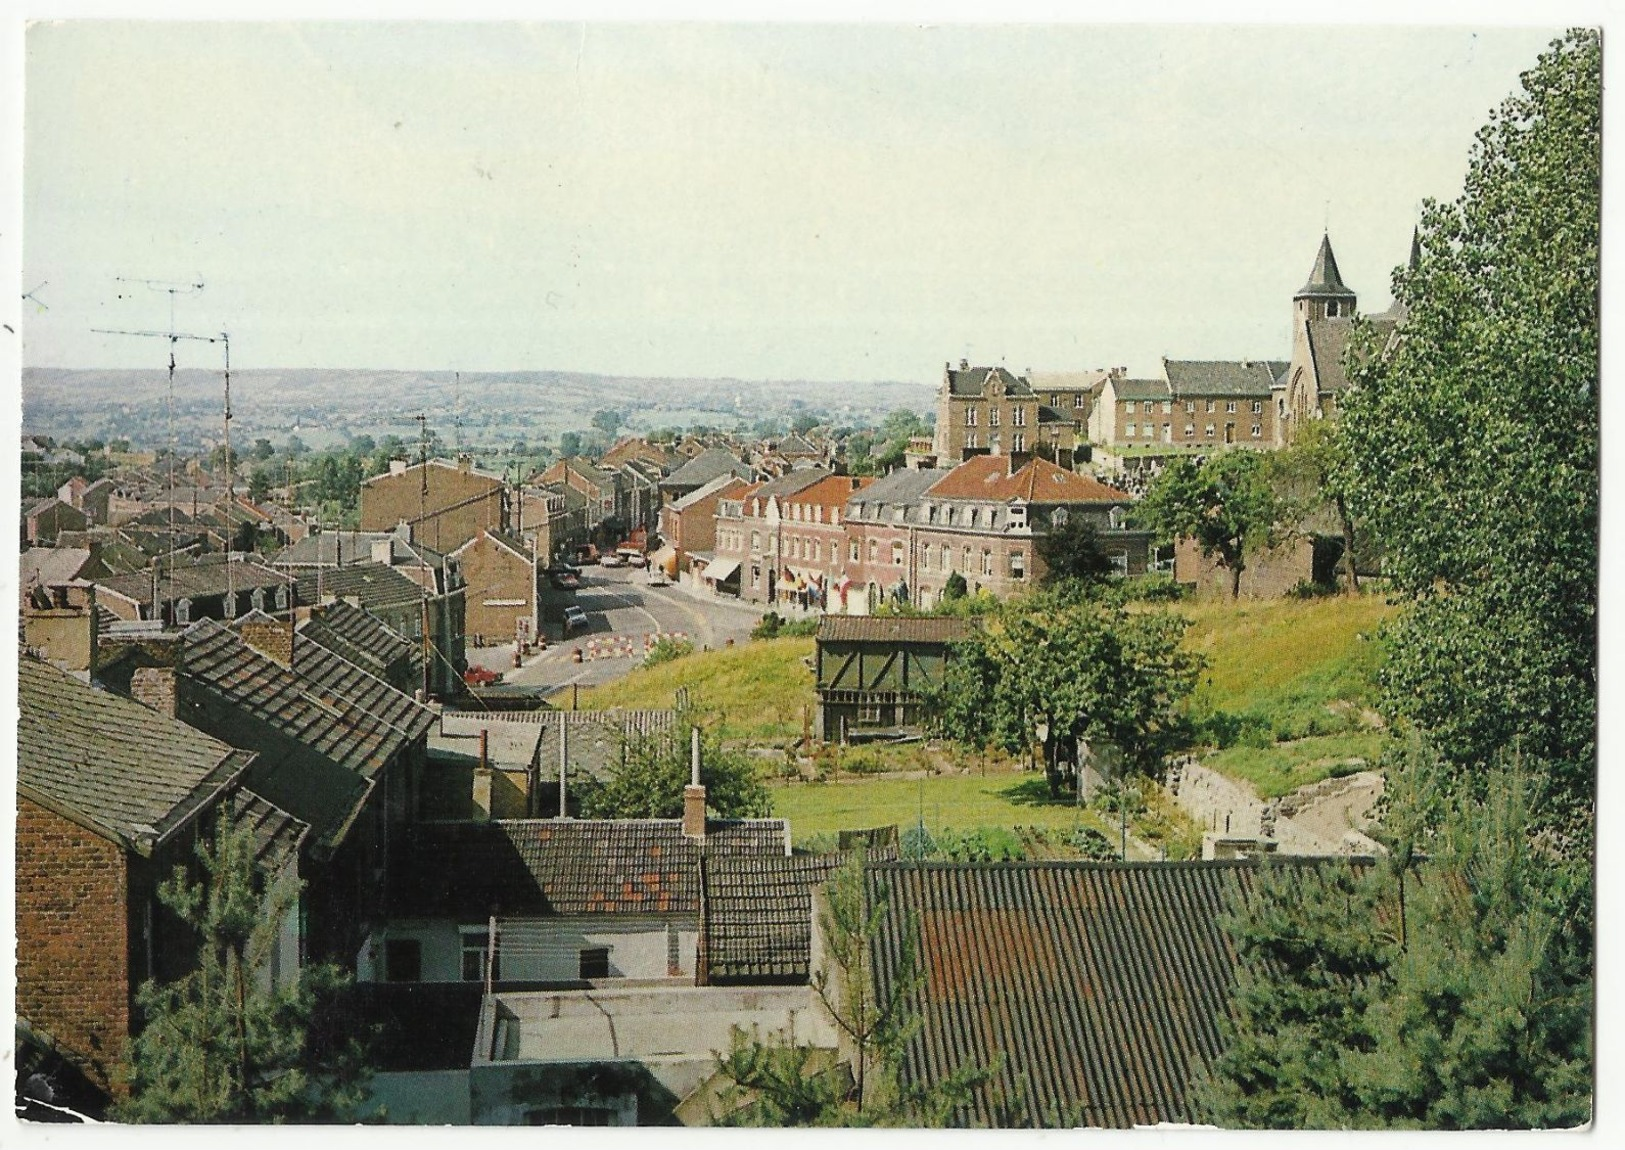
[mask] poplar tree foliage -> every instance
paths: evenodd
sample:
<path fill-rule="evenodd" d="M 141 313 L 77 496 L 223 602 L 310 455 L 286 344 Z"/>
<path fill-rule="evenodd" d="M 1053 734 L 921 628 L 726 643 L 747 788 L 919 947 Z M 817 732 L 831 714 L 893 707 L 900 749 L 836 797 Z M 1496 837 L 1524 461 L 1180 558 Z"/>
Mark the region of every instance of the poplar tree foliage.
<path fill-rule="evenodd" d="M 1492 767 L 1484 798 L 1452 782 L 1431 751 L 1418 742 L 1410 747 L 1384 837 L 1391 852 L 1372 865 L 1282 863 L 1261 868 L 1246 901 L 1226 924 L 1237 946 L 1238 978 L 1227 1045 L 1202 1090 L 1213 1122 L 1221 1125 L 1278 1128 L 1558 1129 L 1585 1124 L 1591 1115 L 1592 979 L 1589 968 L 1589 897 L 1584 864 L 1562 860 L 1538 832 L 1543 783 L 1517 760 Z"/>
<path fill-rule="evenodd" d="M 1188 457 L 1175 458 L 1159 475 L 1136 508 L 1136 517 L 1165 543 L 1191 537 L 1205 558 L 1213 559 L 1229 573 L 1232 599 L 1238 597 L 1241 576 L 1249 553 L 1271 544 L 1282 509 L 1266 479 L 1265 466 L 1258 452 L 1232 448 L 1213 455 L 1199 463 Z"/>
<path fill-rule="evenodd" d="M 1394 293 L 1410 311 L 1392 348 L 1355 355 L 1341 422 L 1347 449 L 1344 482 L 1385 548 L 1384 571 L 1408 605 L 1390 629 L 1390 657 L 1381 678 L 1386 712 L 1431 733 L 1444 755 L 1464 770 L 1477 771 L 1498 748 L 1514 745 L 1546 769 L 1577 810 L 1590 810 L 1595 756 L 1599 408 L 1600 38 L 1595 30 L 1576 30 L 1555 42 L 1476 136 L 1462 197 L 1423 209 L 1420 265 L 1394 273 Z"/>
<path fill-rule="evenodd" d="M 254 836 L 221 820 L 214 834 L 198 842 L 199 881 L 179 867 L 158 889 L 159 900 L 198 935 L 196 969 L 172 983 L 145 982 L 137 993 L 136 1007 L 142 1026 L 128 1047 L 123 1074 L 130 1092 L 113 1110 L 116 1120 L 139 1123 L 259 1123 L 289 1121 L 348 1121 L 363 1100 L 370 1072 L 360 1026 L 341 1008 L 348 980 L 332 966 L 306 967 L 293 988 L 270 989 L 261 981 L 281 924 L 292 903 L 292 894 L 272 895 L 256 865 Z"/>
<path fill-rule="evenodd" d="M 980 749 L 992 745 L 1016 754 L 1032 747 L 1039 722 L 1048 725 L 1051 737 L 1111 743 L 1120 748 L 1128 765 L 1150 773 L 1189 736 L 1179 705 L 1193 690 L 1203 663 L 1199 655 L 1181 646 L 1188 620 L 1171 612 L 1128 611 L 1109 596 L 1092 595 L 1074 586 L 1040 592 L 1000 604 L 979 634 L 956 644 L 940 685 L 926 696 L 936 732 Z"/>

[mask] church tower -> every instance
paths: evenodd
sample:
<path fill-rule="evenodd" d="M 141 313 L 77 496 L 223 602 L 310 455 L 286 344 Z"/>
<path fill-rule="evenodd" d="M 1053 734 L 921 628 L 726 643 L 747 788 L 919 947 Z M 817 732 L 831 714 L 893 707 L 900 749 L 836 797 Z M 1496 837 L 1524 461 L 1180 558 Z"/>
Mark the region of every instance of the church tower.
<path fill-rule="evenodd" d="M 1328 235 L 1324 234 L 1307 283 L 1294 296 L 1294 327 L 1300 327 L 1305 320 L 1346 318 L 1354 315 L 1357 297 L 1342 281 Z"/>
<path fill-rule="evenodd" d="M 1317 363 L 1317 350 L 1324 356 L 1327 345 L 1336 346 L 1340 355 L 1343 331 L 1334 336 L 1332 329 L 1346 329 L 1356 312 L 1357 294 L 1343 282 L 1328 235 L 1324 233 L 1307 282 L 1293 296 L 1293 333 L 1291 357 L 1284 394 L 1277 392 L 1276 442 L 1279 447 L 1291 442 L 1300 423 L 1325 416 L 1321 393 L 1327 383 L 1321 377 L 1335 365 Z M 1342 376 L 1339 363 L 1335 374 Z"/>

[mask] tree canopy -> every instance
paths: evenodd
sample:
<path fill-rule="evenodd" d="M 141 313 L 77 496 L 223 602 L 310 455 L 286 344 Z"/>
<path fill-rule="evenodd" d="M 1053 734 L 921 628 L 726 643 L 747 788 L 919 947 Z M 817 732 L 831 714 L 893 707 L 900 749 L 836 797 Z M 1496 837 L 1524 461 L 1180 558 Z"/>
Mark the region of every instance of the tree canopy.
<path fill-rule="evenodd" d="M 1482 765 L 1496 749 L 1513 744 L 1551 769 L 1582 806 L 1589 806 L 1595 755 L 1599 407 L 1600 39 L 1584 29 L 1555 42 L 1476 136 L 1462 197 L 1424 207 L 1418 267 L 1396 269 L 1393 290 L 1410 313 L 1391 348 L 1353 364 L 1343 417 L 1348 485 L 1384 546 L 1384 571 L 1410 606 L 1394 625 L 1383 685 L 1389 714 L 1433 733 L 1442 752 L 1462 767 Z"/>
<path fill-rule="evenodd" d="M 1210 456 L 1199 464 L 1188 456 L 1174 459 L 1156 479 L 1136 509 L 1137 518 L 1167 543 L 1186 537 L 1193 539 L 1205 557 L 1213 558 L 1230 573 L 1232 597 L 1237 597 L 1248 552 L 1269 544 L 1281 510 L 1264 474 L 1264 464 L 1258 452 L 1233 448 Z"/>
<path fill-rule="evenodd" d="M 1114 565 L 1101 544 L 1094 524 L 1080 515 L 1068 518 L 1066 522 L 1051 529 L 1036 539 L 1036 551 L 1046 568 L 1042 583 L 1048 587 L 1071 579 L 1086 584 L 1098 583 L 1111 577 Z"/>
<path fill-rule="evenodd" d="M 941 685 L 928 695 L 933 725 L 938 732 L 977 747 L 993 745 L 1018 753 L 1034 745 L 1037 723 L 1048 724 L 1051 738 L 1110 743 L 1120 749 L 1131 766 L 1150 771 L 1185 738 L 1186 727 L 1177 705 L 1194 689 L 1202 659 L 1180 643 L 1188 621 L 1169 612 L 1127 611 L 1120 603 L 1063 592 L 1039 592 L 1001 605 L 978 635 L 956 645 Z"/>
<path fill-rule="evenodd" d="M 691 780 L 690 740 L 697 718 L 683 711 L 672 730 L 626 740 L 624 757 L 602 779 L 576 787 L 584 817 L 618 819 L 649 818 L 677 818 L 683 816 L 683 787 Z M 701 783 L 705 786 L 708 811 L 719 818 L 769 817 L 772 812 L 772 799 L 755 762 L 742 751 L 724 747 L 715 732 L 701 728 Z"/>

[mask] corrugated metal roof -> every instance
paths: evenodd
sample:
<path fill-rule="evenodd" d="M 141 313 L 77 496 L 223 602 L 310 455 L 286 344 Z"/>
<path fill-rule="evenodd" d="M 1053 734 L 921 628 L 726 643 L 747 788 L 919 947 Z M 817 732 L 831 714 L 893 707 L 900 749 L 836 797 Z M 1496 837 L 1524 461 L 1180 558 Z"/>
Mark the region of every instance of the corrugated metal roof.
<path fill-rule="evenodd" d="M 783 856 L 787 848 L 787 825 L 783 819 L 708 820 L 705 845 L 683 836 L 681 820 L 564 820 L 416 823 L 393 845 L 389 908 L 395 917 L 453 917 L 478 921 L 493 913 L 508 916 L 593 914 L 698 914 L 698 865 L 702 852 L 708 856 Z"/>
<path fill-rule="evenodd" d="M 906 932 L 916 928 L 924 981 L 915 1003 L 921 1026 L 906 1048 L 902 1071 L 907 1082 L 938 1082 L 963 1065 L 1004 1062 L 994 1082 L 979 1091 L 959 1122 L 983 1125 L 1120 1127 L 1196 1120 L 1189 1086 L 1221 1050 L 1220 1022 L 1227 1014 L 1236 960 L 1219 918 L 1251 883 L 1253 863 L 1160 864 L 1018 863 L 967 865 L 916 863 L 875 864 L 865 870 L 870 897 L 886 891 L 889 903 L 874 949 L 876 977 L 889 986 Z"/>
<path fill-rule="evenodd" d="M 186 822 L 250 766 L 255 757 L 129 699 L 95 688 L 26 654 L 18 659 L 18 780 L 25 793 L 55 809 L 77 812 L 128 845 L 159 840 Z"/>

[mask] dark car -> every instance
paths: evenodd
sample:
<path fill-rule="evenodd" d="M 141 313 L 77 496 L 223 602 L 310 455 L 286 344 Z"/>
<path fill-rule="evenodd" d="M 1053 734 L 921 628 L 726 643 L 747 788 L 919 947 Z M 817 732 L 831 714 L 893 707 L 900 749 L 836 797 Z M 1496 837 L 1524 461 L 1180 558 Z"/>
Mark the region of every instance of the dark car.
<path fill-rule="evenodd" d="M 577 630 L 584 630 L 590 627 L 590 620 L 586 612 L 578 606 L 570 606 L 565 608 L 563 621 L 565 634 L 568 634 Z"/>

